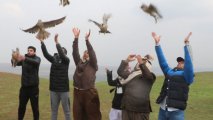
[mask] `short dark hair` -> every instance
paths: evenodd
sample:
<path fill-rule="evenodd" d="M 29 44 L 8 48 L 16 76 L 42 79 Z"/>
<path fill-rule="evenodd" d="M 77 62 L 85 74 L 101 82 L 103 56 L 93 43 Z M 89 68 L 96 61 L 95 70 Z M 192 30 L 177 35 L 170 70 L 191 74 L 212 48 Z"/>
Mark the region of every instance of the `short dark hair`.
<path fill-rule="evenodd" d="M 36 52 L 36 48 L 33 46 L 29 46 L 28 49 L 33 49 L 34 51 L 35 52 Z"/>
<path fill-rule="evenodd" d="M 181 57 L 177 57 L 176 61 L 179 62 L 184 62 L 185 60 Z"/>

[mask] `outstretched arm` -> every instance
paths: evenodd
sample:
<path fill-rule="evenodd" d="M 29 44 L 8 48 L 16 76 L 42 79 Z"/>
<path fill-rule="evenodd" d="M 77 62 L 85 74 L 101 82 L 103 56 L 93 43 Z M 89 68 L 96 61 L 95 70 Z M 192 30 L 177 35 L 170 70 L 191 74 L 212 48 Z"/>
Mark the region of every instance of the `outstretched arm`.
<path fill-rule="evenodd" d="M 88 33 L 87 32 L 85 37 L 86 43 L 86 45 L 88 50 L 89 58 L 91 60 L 89 60 L 91 64 L 94 68 L 94 69 L 98 70 L 97 60 L 95 52 L 92 46 L 89 41 L 90 31 L 90 29 Z"/>
<path fill-rule="evenodd" d="M 81 31 L 77 28 L 73 28 L 73 30 L 72 30 L 75 37 L 73 43 L 73 53 L 72 53 L 75 64 L 76 66 L 80 61 L 80 57 L 78 45 L 78 40 L 80 32 Z"/>
<path fill-rule="evenodd" d="M 135 54 L 132 54 L 128 55 L 128 56 L 126 60 L 122 60 L 120 65 L 117 71 L 117 74 L 121 77 L 125 79 L 129 76 L 130 73 L 129 68 L 129 62 L 131 62 L 135 60 Z"/>
<path fill-rule="evenodd" d="M 71 61 L 69 59 L 63 51 L 61 46 L 58 41 L 58 34 L 56 34 L 55 37 L 56 48 L 57 48 L 59 55 L 63 62 L 64 61 L 65 63 L 69 63 Z"/>
<path fill-rule="evenodd" d="M 166 60 L 160 45 L 160 40 L 161 36 L 157 36 L 157 34 L 153 32 L 152 35 L 152 36 L 155 41 L 156 46 L 155 47 L 156 52 L 160 66 L 164 74 L 165 76 L 170 69 L 171 69 L 168 64 Z"/>
<path fill-rule="evenodd" d="M 53 56 L 49 54 L 46 48 L 46 45 L 45 45 L 43 40 L 41 39 L 40 39 L 36 38 L 41 41 L 41 46 L 42 52 L 44 56 L 49 62 L 53 62 L 54 58 Z"/>
<path fill-rule="evenodd" d="M 112 71 L 109 71 L 106 67 L 107 79 L 108 85 L 113 86 L 119 86 L 118 78 L 117 78 L 114 80 L 113 81 L 112 75 Z"/>
<path fill-rule="evenodd" d="M 37 57 L 33 59 L 34 58 L 25 57 L 25 62 L 27 62 L 33 65 L 39 66 L 41 61 L 42 60 L 38 57 Z"/>
<path fill-rule="evenodd" d="M 185 55 L 184 70 L 184 77 L 187 83 L 190 84 L 193 82 L 194 78 L 194 71 L 193 66 L 192 59 L 190 55 L 189 48 L 188 50 L 189 44 L 189 39 L 192 33 L 190 32 L 186 38 L 185 37 L 184 44 L 185 42 L 184 51 Z"/>
<path fill-rule="evenodd" d="M 146 61 L 148 60 L 144 59 L 139 55 L 136 56 L 136 57 L 139 64 L 140 68 L 142 72 L 142 76 L 145 78 L 149 79 L 150 80 L 155 80 L 155 77 L 152 73 L 147 67 L 146 64 L 150 64 L 145 62 L 148 62 Z"/>

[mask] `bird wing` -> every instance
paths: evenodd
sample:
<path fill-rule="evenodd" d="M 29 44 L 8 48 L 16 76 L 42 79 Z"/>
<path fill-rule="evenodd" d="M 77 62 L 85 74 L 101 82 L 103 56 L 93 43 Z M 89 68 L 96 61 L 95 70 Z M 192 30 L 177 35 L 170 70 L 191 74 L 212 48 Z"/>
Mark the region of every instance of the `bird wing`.
<path fill-rule="evenodd" d="M 54 20 L 42 23 L 44 24 L 44 28 L 48 28 L 53 27 L 61 23 L 65 20 L 66 16 L 63 17 L 59 19 Z"/>
<path fill-rule="evenodd" d="M 149 7 L 149 11 L 154 12 L 161 18 L 162 18 L 162 16 L 159 12 L 157 8 L 152 4 L 150 4 Z"/>
<path fill-rule="evenodd" d="M 108 20 L 111 16 L 111 14 L 104 14 L 103 19 L 103 24 L 105 24 L 106 25 Z"/>
<path fill-rule="evenodd" d="M 92 22 L 100 28 L 102 27 L 101 24 L 100 24 L 97 22 L 93 20 L 90 19 L 87 21 Z"/>
<path fill-rule="evenodd" d="M 33 33 L 34 33 L 38 32 L 39 28 L 37 25 L 34 26 L 28 29 L 22 31 L 26 32 Z"/>

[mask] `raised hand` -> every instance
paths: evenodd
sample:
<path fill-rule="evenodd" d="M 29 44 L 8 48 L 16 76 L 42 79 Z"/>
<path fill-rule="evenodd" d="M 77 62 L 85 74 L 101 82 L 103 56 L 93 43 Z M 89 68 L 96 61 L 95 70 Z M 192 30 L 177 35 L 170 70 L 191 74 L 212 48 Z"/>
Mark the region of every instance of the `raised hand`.
<path fill-rule="evenodd" d="M 157 45 L 160 41 L 161 36 L 159 36 L 154 32 L 152 32 L 152 36 L 155 41 L 155 42 Z"/>
<path fill-rule="evenodd" d="M 41 42 L 45 41 L 44 40 L 39 38 L 38 36 L 35 37 Z"/>
<path fill-rule="evenodd" d="M 189 39 L 192 34 L 192 32 L 190 32 L 187 36 L 184 41 L 185 44 L 189 43 Z"/>
<path fill-rule="evenodd" d="M 147 59 L 142 58 L 141 55 L 138 55 L 134 58 L 136 58 L 139 64 L 144 64 L 145 63 Z"/>
<path fill-rule="evenodd" d="M 56 44 L 60 43 L 58 41 L 58 34 L 55 34 L 55 38 L 54 39 Z"/>
<path fill-rule="evenodd" d="M 80 30 L 77 28 L 73 28 L 72 30 L 75 37 L 75 38 L 79 38 Z"/>
<path fill-rule="evenodd" d="M 89 38 L 91 30 L 89 28 L 89 32 L 87 32 L 85 36 L 85 40 L 89 40 Z"/>
<path fill-rule="evenodd" d="M 135 56 L 137 56 L 135 54 L 131 54 L 127 57 L 126 61 L 127 59 L 127 62 L 131 62 L 135 60 Z"/>
<path fill-rule="evenodd" d="M 17 59 L 18 62 L 23 61 L 25 60 L 25 56 L 21 55 L 19 55 Z"/>

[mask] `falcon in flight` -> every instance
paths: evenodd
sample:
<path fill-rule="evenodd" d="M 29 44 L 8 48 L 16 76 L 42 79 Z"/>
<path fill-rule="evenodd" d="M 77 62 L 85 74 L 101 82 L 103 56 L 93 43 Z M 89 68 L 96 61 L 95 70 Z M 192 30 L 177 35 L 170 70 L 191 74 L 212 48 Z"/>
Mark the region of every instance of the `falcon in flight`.
<path fill-rule="evenodd" d="M 47 39 L 49 37 L 50 33 L 44 30 L 47 28 L 53 27 L 61 23 L 65 20 L 66 17 L 62 17 L 62 18 L 50 21 L 44 22 L 40 20 L 38 20 L 37 24 L 31 28 L 24 30 L 22 31 L 27 32 L 28 32 L 33 34 L 38 32 L 37 37 L 36 35 L 37 39 L 42 40 Z"/>
<path fill-rule="evenodd" d="M 70 4 L 69 0 L 60 0 L 60 5 L 61 5 L 65 6 Z"/>
<path fill-rule="evenodd" d="M 100 31 L 99 30 L 99 34 L 101 33 L 105 33 L 103 34 L 107 33 L 111 33 L 112 32 L 108 31 L 108 25 L 107 24 L 108 20 L 111 16 L 111 14 L 104 14 L 103 19 L 103 23 L 101 24 L 93 20 L 89 19 L 89 22 L 92 22 L 99 27 Z"/>
<path fill-rule="evenodd" d="M 158 22 L 156 21 L 160 18 L 162 18 L 162 16 L 159 12 L 157 8 L 152 4 L 149 5 L 149 6 L 145 4 L 142 4 L 141 7 L 142 10 L 146 13 L 153 17 L 154 17 L 155 21 L 156 24 Z"/>

